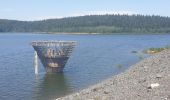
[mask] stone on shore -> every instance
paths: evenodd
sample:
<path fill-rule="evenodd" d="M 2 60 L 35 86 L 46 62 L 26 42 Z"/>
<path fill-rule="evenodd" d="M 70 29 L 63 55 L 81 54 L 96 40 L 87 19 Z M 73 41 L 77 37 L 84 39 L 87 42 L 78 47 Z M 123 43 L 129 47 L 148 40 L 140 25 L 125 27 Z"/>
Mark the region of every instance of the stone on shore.
<path fill-rule="evenodd" d="M 100 83 L 78 92 L 78 93 L 73 94 L 63 97 L 56 99 L 59 100 L 170 100 L 170 49 L 161 52 L 157 54 L 145 59 L 138 63 L 132 66 L 126 71 L 118 75 L 112 77 Z"/>

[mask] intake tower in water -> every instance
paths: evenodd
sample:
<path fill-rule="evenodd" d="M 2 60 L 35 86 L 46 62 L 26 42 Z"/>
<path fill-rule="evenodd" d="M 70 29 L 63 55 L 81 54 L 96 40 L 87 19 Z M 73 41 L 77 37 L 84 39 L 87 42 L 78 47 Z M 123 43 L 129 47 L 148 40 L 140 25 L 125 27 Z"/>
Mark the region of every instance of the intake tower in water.
<path fill-rule="evenodd" d="M 35 51 L 35 56 L 36 58 L 40 57 L 39 58 L 46 70 L 46 72 L 62 72 L 66 63 L 70 56 L 73 50 L 76 45 L 76 42 L 74 41 L 35 41 L 31 43 Z M 38 66 L 38 62 L 36 62 L 37 61 L 39 60 L 35 60 L 35 61 L 37 66 Z"/>

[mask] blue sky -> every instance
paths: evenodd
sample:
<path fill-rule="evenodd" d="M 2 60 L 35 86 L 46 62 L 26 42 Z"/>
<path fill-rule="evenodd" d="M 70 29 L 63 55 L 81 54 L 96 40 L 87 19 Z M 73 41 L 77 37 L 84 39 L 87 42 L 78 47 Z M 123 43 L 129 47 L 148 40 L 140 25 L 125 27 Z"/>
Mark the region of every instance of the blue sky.
<path fill-rule="evenodd" d="M 6 19 L 25 20 L 38 20 L 52 18 L 58 18 L 72 16 L 90 15 L 93 14 L 118 14 L 116 13 L 125 14 L 136 14 L 153 15 L 170 16 L 170 0 L 0 0 L 0 19 Z"/>

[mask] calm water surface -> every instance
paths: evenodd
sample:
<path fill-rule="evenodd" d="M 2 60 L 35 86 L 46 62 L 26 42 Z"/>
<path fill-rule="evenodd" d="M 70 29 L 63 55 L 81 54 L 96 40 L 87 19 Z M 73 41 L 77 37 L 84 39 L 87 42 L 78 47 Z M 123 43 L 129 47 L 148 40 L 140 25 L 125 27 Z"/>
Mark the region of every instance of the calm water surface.
<path fill-rule="evenodd" d="M 0 100 L 52 100 L 70 93 L 76 92 L 78 90 L 82 89 L 99 82 L 111 76 L 119 73 L 127 69 L 131 65 L 136 63 L 144 57 L 146 57 L 149 55 L 142 54 L 141 51 L 147 48 L 154 47 L 160 47 L 170 45 L 170 35 L 59 35 L 37 34 L 8 34 L 0 34 Z M 64 73 L 56 74 L 46 74 L 44 69 L 42 65 L 39 66 L 39 75 L 36 76 L 34 73 L 33 60 L 34 50 L 29 43 L 35 40 L 73 40 L 78 41 L 78 44 L 64 69 Z M 140 51 L 137 53 L 131 53 L 131 51 Z"/>

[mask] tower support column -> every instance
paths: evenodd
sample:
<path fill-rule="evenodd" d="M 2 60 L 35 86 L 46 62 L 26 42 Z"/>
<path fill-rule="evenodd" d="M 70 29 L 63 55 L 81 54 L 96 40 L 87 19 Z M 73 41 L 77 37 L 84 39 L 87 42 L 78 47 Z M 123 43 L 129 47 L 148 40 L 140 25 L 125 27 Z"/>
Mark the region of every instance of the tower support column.
<path fill-rule="evenodd" d="M 38 56 L 36 50 L 34 53 L 34 62 L 35 74 L 38 74 Z"/>

